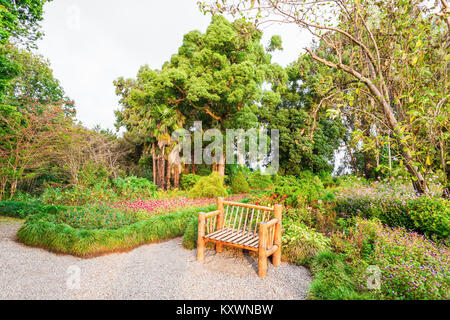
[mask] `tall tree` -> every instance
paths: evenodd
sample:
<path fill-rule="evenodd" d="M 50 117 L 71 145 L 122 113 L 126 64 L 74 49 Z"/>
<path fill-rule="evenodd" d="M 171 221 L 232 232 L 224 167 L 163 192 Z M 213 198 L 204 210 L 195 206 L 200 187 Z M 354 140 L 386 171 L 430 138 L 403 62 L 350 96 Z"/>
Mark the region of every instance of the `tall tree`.
<path fill-rule="evenodd" d="M 117 94 L 121 96 L 122 110 L 117 112 L 118 125 L 124 125 L 128 131 L 138 132 L 142 139 L 148 139 L 147 144 L 154 146 L 154 171 L 159 167 L 159 155 L 168 145 L 167 135 L 175 128 L 174 123 L 184 122 L 188 128 L 195 121 L 203 121 L 203 128 L 218 128 L 222 130 L 240 127 L 244 122 L 246 126 L 256 127 L 258 119 L 256 114 L 258 107 L 256 103 L 265 95 L 262 86 L 265 81 L 275 80 L 283 76 L 283 69 L 276 65 L 271 64 L 271 57 L 260 44 L 261 32 L 248 23 L 241 20 L 231 23 L 221 16 L 213 17 L 210 25 L 204 35 L 198 31 L 190 32 L 184 36 L 183 43 L 176 54 L 158 70 L 152 70 L 146 66 L 141 68 L 136 80 L 120 78 L 116 82 Z M 223 153 L 218 161 L 218 171 L 223 175 L 225 170 Z M 163 118 L 158 113 L 175 115 L 173 120 L 168 120 L 170 124 L 163 124 Z M 280 42 L 272 41 L 272 49 L 279 48 Z M 162 175 L 155 172 L 155 178 Z M 161 107 L 164 112 L 156 111 Z"/>
<path fill-rule="evenodd" d="M 7 56 L 8 52 L 8 48 L 2 46 L 10 42 L 24 44 L 29 47 L 35 46 L 35 41 L 42 36 L 39 23 L 43 18 L 43 6 L 48 0 L 0 0 L 0 89 L 0 104 L 3 103 L 3 98 L 9 82 L 18 72 L 16 64 L 9 60 Z"/>
<path fill-rule="evenodd" d="M 396 1 L 356 0 L 312 1 L 308 0 L 290 1 L 232 1 L 222 0 L 202 7 L 215 13 L 257 13 L 253 16 L 258 23 L 277 20 L 286 23 L 293 23 L 310 31 L 328 49 L 319 53 L 310 48 L 305 48 L 313 59 L 317 62 L 349 76 L 355 81 L 342 93 L 349 102 L 355 100 L 355 96 L 364 95 L 374 103 L 362 106 L 355 112 L 366 112 L 371 116 L 372 125 L 376 123 L 386 129 L 397 149 L 404 165 L 412 177 L 414 187 L 418 193 L 428 192 L 425 176 L 428 170 L 432 169 L 439 149 L 445 160 L 448 153 L 449 89 L 448 73 L 449 61 L 448 49 L 449 45 L 448 27 L 445 23 L 449 13 L 436 15 L 436 11 L 427 1 L 415 0 Z"/>
<path fill-rule="evenodd" d="M 328 75 L 307 56 L 303 54 L 297 62 L 293 63 L 286 68 L 288 79 L 286 84 L 276 86 L 272 89 L 281 95 L 281 103 L 274 103 L 268 99 L 264 99 L 263 104 L 264 108 L 260 108 L 261 121 L 268 124 L 268 129 L 280 129 L 280 167 L 283 173 L 297 175 L 302 171 L 307 170 L 314 172 L 324 171 L 332 173 L 334 165 L 334 153 L 341 144 L 344 133 L 344 127 L 338 118 L 327 117 L 326 110 L 323 106 L 327 104 L 330 88 L 324 88 L 321 83 Z"/>

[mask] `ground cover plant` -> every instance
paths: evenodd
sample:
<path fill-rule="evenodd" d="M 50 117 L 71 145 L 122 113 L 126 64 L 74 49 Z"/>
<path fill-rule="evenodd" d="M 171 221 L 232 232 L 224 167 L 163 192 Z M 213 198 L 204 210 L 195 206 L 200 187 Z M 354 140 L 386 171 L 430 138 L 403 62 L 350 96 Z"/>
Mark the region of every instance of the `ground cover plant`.
<path fill-rule="evenodd" d="M 20 241 L 28 245 L 46 248 L 51 251 L 83 257 L 90 257 L 102 254 L 132 249 L 140 245 L 171 239 L 183 235 L 188 221 L 202 211 L 209 212 L 215 209 L 215 205 L 206 207 L 182 210 L 171 214 L 154 216 L 147 219 L 143 219 L 136 222 L 130 221 L 122 221 L 118 224 L 114 220 L 115 226 L 109 225 L 110 228 L 92 229 L 88 227 L 98 227 L 92 221 L 86 220 L 69 225 L 58 219 L 55 215 L 42 213 L 31 216 L 27 219 L 17 234 Z M 102 227 L 109 227 L 105 223 Z M 79 229 L 73 226 L 82 226 Z M 70 215 L 65 219 L 71 219 Z M 110 227 L 118 227 L 113 229 Z M 124 225 L 119 224 L 124 222 Z"/>
<path fill-rule="evenodd" d="M 312 299 L 447 299 L 450 286 L 448 279 L 449 250 L 448 243 L 449 201 L 432 194 L 428 196 L 417 196 L 401 179 L 369 182 L 363 179 L 351 177 L 332 184 L 327 188 L 317 187 L 312 194 L 310 188 L 299 189 L 300 182 L 295 182 L 293 177 L 288 178 L 290 184 L 286 185 L 286 179 L 277 180 L 281 183 L 264 194 L 254 196 L 251 202 L 264 205 L 284 204 L 283 221 L 283 259 L 292 262 L 310 267 L 314 277 L 309 296 Z M 381 288 L 374 290 L 367 287 L 367 281 L 371 274 L 368 270 L 375 265 L 380 271 Z M 311 181 L 310 173 L 302 176 Z"/>
<path fill-rule="evenodd" d="M 84 257 L 133 248 L 142 244 L 170 239 L 178 236 L 182 236 L 191 218 L 196 219 L 199 211 L 209 212 L 215 209 L 216 198 L 193 199 L 187 198 L 170 198 L 168 199 L 111 203 L 104 203 L 74 207 L 46 206 L 30 215 L 18 233 L 19 240 L 26 244 L 45 248 L 52 251 L 71 254 Z M 246 198 L 245 194 L 226 197 L 230 201 L 240 201 Z"/>

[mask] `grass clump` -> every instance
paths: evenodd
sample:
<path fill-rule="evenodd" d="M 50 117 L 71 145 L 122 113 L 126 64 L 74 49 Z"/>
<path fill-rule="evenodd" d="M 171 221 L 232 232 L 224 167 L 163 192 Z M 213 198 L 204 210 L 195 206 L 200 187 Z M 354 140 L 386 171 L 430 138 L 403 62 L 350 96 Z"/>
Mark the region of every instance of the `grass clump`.
<path fill-rule="evenodd" d="M 171 214 L 154 216 L 148 219 L 138 221 L 134 223 L 115 229 L 95 229 L 77 228 L 65 223 L 57 223 L 54 217 L 46 213 L 39 213 L 29 217 L 17 234 L 19 240 L 25 244 L 32 246 L 42 247 L 54 252 L 69 254 L 82 257 L 89 257 L 118 251 L 129 250 L 144 244 L 166 240 L 183 235 L 189 221 L 201 211 L 209 212 L 215 210 L 217 206 L 213 206 L 184 210 Z"/>
<path fill-rule="evenodd" d="M 315 258 L 319 253 L 330 249 L 329 242 L 330 244 L 330 239 L 301 223 L 290 223 L 285 229 L 282 236 L 283 248 L 282 253 L 284 261 L 285 260 L 301 265 L 309 266 L 313 258 Z"/>

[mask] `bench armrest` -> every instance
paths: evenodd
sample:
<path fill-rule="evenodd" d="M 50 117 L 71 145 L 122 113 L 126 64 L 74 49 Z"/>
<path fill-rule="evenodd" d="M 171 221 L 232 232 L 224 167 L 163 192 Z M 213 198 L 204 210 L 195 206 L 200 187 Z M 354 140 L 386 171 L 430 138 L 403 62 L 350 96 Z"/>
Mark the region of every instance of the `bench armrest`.
<path fill-rule="evenodd" d="M 218 210 L 207 213 L 201 212 L 198 215 L 198 235 L 202 237 L 215 231 L 216 229 L 216 223 L 217 219 L 216 216 L 218 216 L 220 212 L 219 210 Z"/>
<path fill-rule="evenodd" d="M 265 250 L 269 250 L 268 253 L 274 252 L 276 249 L 275 247 L 273 251 L 270 251 L 276 244 L 278 248 L 282 244 L 278 240 L 279 237 L 281 240 L 281 223 L 280 219 L 274 218 L 267 222 L 260 222 L 259 227 L 260 225 L 259 234 L 259 247 L 263 249 L 264 255 L 266 254 Z M 277 228 L 279 229 L 279 235 L 276 234 Z"/>
<path fill-rule="evenodd" d="M 219 210 L 215 210 L 217 211 L 207 212 L 209 213 L 199 212 L 199 218 L 207 219 L 208 218 L 215 216 L 217 216 L 220 212 Z"/>
<path fill-rule="evenodd" d="M 260 222 L 260 227 L 264 226 L 265 228 L 269 228 L 279 222 L 279 219 L 275 218 L 271 219 L 270 221 L 266 222 Z"/>

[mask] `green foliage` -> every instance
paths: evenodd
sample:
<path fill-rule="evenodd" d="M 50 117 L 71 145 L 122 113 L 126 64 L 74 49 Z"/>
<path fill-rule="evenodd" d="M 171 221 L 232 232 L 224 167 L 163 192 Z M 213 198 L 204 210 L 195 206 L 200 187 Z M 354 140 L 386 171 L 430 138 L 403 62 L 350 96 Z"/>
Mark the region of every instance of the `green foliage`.
<path fill-rule="evenodd" d="M 317 87 L 317 83 L 322 75 L 318 75 L 314 67 L 315 62 L 301 57 L 298 62 L 293 63 L 285 69 L 289 80 L 285 83 L 281 83 L 273 88 L 281 97 L 281 103 L 274 103 L 270 101 L 263 101 L 264 108 L 259 109 L 260 120 L 268 124 L 268 129 L 278 129 L 280 133 L 279 147 L 280 165 L 280 171 L 284 174 L 298 176 L 303 170 L 310 170 L 315 173 L 323 170 L 329 172 L 333 170 L 334 152 L 340 145 L 344 136 L 345 130 L 340 120 L 328 118 L 324 109 L 317 107 L 322 94 Z"/>
<path fill-rule="evenodd" d="M 269 188 L 273 186 L 273 182 L 271 176 L 269 175 L 263 175 L 258 171 L 253 173 L 252 172 L 249 176 L 248 181 L 250 187 L 253 188 L 260 190 Z"/>
<path fill-rule="evenodd" d="M 240 172 L 238 172 L 234 177 L 232 180 L 231 189 L 232 193 L 237 194 L 244 193 L 248 193 L 250 190 L 249 186 L 242 173 Z"/>
<path fill-rule="evenodd" d="M 320 179 L 308 171 L 304 171 L 299 174 L 300 178 L 297 178 L 293 176 L 281 176 L 277 178 L 277 181 L 274 189 L 270 191 L 272 199 L 274 202 L 284 203 L 289 206 L 300 206 L 304 203 L 308 203 L 314 201 L 319 200 L 324 191 L 324 187 Z"/>
<path fill-rule="evenodd" d="M 184 210 L 171 214 L 154 216 L 116 229 L 78 229 L 66 224 L 61 224 L 55 223 L 54 217 L 48 214 L 39 213 L 28 218 L 17 234 L 20 241 L 28 245 L 42 247 L 54 252 L 69 254 L 82 257 L 89 257 L 117 251 L 128 250 L 149 243 L 167 240 L 175 237 L 182 236 L 189 221 L 201 211 L 207 212 L 215 210 L 215 206 Z"/>
<path fill-rule="evenodd" d="M 197 245 L 198 227 L 198 217 L 194 215 L 188 223 L 185 232 L 183 236 L 182 244 L 185 249 L 191 250 L 196 249 Z"/>
<path fill-rule="evenodd" d="M 202 176 L 194 174 L 183 174 L 181 178 L 181 186 L 183 190 L 190 190 L 202 177 Z"/>
<path fill-rule="evenodd" d="M 118 195 L 113 189 L 102 184 L 97 184 L 90 188 L 79 186 L 75 186 L 63 189 L 59 187 L 53 186 L 46 188 L 40 197 L 43 202 L 48 204 L 71 205 L 83 205 L 91 203 L 95 203 L 105 201 L 110 201 L 118 199 Z"/>
<path fill-rule="evenodd" d="M 66 210 L 58 212 L 58 214 L 54 216 L 52 222 L 56 224 L 65 224 L 77 229 L 84 229 L 88 230 L 99 229 L 107 229 L 109 230 L 118 229 L 124 226 L 132 224 L 140 220 L 140 216 L 135 212 L 126 211 L 101 205 L 86 205 L 81 207 L 71 207 Z"/>
<path fill-rule="evenodd" d="M 298 265 L 304 265 L 309 266 L 313 258 L 319 253 L 330 249 L 329 245 L 330 239 L 310 228 L 302 223 L 296 222 L 285 225 L 282 236 L 283 248 L 282 252 L 283 258 Z"/>
<path fill-rule="evenodd" d="M 43 35 L 39 30 L 40 29 L 39 22 L 42 20 L 43 6 L 46 0 L 22 0 L 13 2 L 9 0 L 0 0 L 0 90 L 0 112 L 4 101 L 4 96 L 6 91 L 10 86 L 9 81 L 19 74 L 20 70 L 20 66 L 10 58 L 11 50 L 6 45 L 13 40 L 17 43 L 23 43 L 30 47 L 35 46 L 35 41 Z"/>
<path fill-rule="evenodd" d="M 317 258 L 314 259 L 312 263 L 311 269 L 314 279 L 311 285 L 308 295 L 310 299 L 325 300 L 352 300 L 371 299 L 370 294 L 358 291 L 358 287 L 357 276 L 355 276 L 355 270 L 346 264 L 344 255 L 334 253 L 330 251 L 326 251 L 318 254 Z"/>
<path fill-rule="evenodd" d="M 126 199 L 133 199 L 153 197 L 156 195 L 157 186 L 150 181 L 145 178 L 140 178 L 133 176 L 129 176 L 125 178 L 119 177 L 113 180 L 113 184 L 119 196 Z"/>
<path fill-rule="evenodd" d="M 336 185 L 336 181 L 333 178 L 330 173 L 324 170 L 320 170 L 317 175 L 320 179 L 322 183 L 325 188 L 330 187 Z"/>
<path fill-rule="evenodd" d="M 450 233 L 450 205 L 449 201 L 441 198 L 423 197 L 408 199 L 409 198 L 381 197 L 376 198 L 364 196 L 358 197 L 346 197 L 336 198 L 335 203 L 335 208 L 336 212 L 348 215 L 359 216 L 366 218 L 371 218 L 375 217 L 384 223 L 392 227 L 403 227 L 426 235 L 430 237 L 434 236 L 443 239 L 447 238 Z"/>
<path fill-rule="evenodd" d="M 189 192 L 189 196 L 193 198 L 205 198 L 224 197 L 228 195 L 228 194 L 224 186 L 224 182 L 222 177 L 217 172 L 213 172 L 210 176 L 202 177 L 194 186 Z"/>
<path fill-rule="evenodd" d="M 92 187 L 96 185 L 102 185 L 109 188 L 109 177 L 111 173 L 107 168 L 100 163 L 96 163 L 92 161 L 88 161 L 78 173 L 79 177 L 79 187 Z"/>
<path fill-rule="evenodd" d="M 48 205 L 44 205 L 38 201 L 28 202 L 8 201 L 0 202 L 0 216 L 5 216 L 23 219 L 31 215 L 41 213 L 45 213 L 54 214 L 58 212 L 67 210 L 67 208 L 62 206 Z"/>

